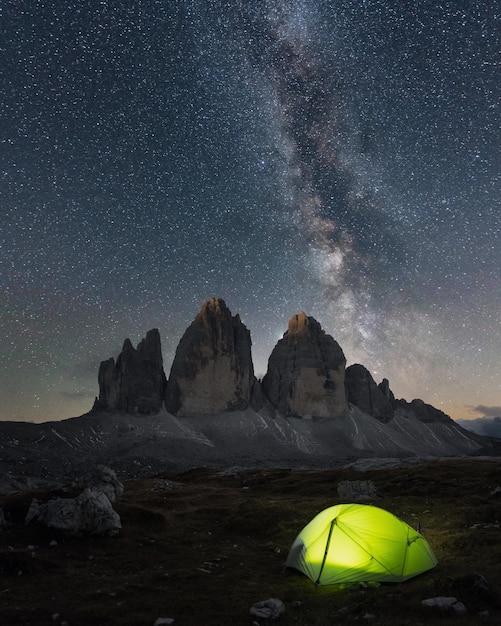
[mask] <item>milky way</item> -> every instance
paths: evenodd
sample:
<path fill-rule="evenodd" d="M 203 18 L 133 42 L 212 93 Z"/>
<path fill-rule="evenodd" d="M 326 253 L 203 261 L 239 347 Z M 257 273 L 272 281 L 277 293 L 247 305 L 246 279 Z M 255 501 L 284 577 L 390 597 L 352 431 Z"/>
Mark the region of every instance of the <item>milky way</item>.
<path fill-rule="evenodd" d="M 272 0 L 148 2 L 7 1 L 2 7 L 2 55 L 6 62 L 1 84 L 1 198 L 3 219 L 0 234 L 1 419 L 58 419 L 85 412 L 93 404 L 99 361 L 117 354 L 126 336 L 136 344 L 152 326 L 160 329 L 167 372 L 182 333 L 207 297 L 221 296 L 251 331 L 256 372 L 262 376 L 272 347 L 285 330 L 288 318 L 303 309 L 341 344 L 349 363 L 363 362 L 379 382 L 385 376 L 397 397 L 420 397 L 456 417 L 501 414 L 501 314 L 499 88 L 498 3 L 464 0 L 410 2 L 374 0 L 325 2 Z"/>

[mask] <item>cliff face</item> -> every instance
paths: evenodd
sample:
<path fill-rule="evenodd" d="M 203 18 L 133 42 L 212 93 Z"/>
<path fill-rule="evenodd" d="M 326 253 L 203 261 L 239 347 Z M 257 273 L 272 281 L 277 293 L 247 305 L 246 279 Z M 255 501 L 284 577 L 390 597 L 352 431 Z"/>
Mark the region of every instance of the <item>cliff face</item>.
<path fill-rule="evenodd" d="M 364 412 L 383 422 L 386 422 L 392 419 L 395 413 L 395 400 L 386 379 L 378 386 L 369 371 L 363 366 L 359 364 L 354 364 L 347 368 L 345 378 L 348 401 L 356 406 Z"/>
<path fill-rule="evenodd" d="M 251 352 L 251 344 L 250 333 L 237 315 L 233 316 L 223 300 L 212 298 L 205 303 L 180 340 L 172 366 L 165 396 L 165 404 L 168 411 L 179 416 L 212 415 L 231 410 L 244 409 L 250 404 L 252 392 L 255 381 Z"/>
<path fill-rule="evenodd" d="M 333 417 L 343 414 L 348 408 L 345 391 L 344 380 L 346 359 L 340 346 L 332 337 L 324 332 L 316 320 L 303 312 L 290 318 L 287 332 L 275 347 L 269 359 L 267 372 L 262 382 L 263 393 L 280 414 L 307 418 L 318 417 Z"/>
<path fill-rule="evenodd" d="M 414 416 L 422 423 L 451 423 L 451 418 L 421 400 L 396 400 L 385 378 L 378 386 L 365 366 L 355 364 L 345 369 L 346 360 L 340 345 L 323 330 L 317 321 L 303 312 L 291 317 L 287 330 L 270 355 L 267 372 L 261 384 L 256 380 L 252 361 L 250 332 L 237 315 L 233 316 L 223 300 L 211 297 L 201 308 L 179 342 L 168 381 L 164 374 L 160 337 L 158 329 L 150 330 L 135 349 L 128 338 L 115 362 L 113 358 L 101 362 L 98 374 L 99 394 L 93 409 L 144 415 L 159 413 L 164 404 L 168 412 L 180 417 L 216 415 L 230 411 L 245 410 L 248 406 L 266 416 L 280 415 L 306 418 L 343 416 L 352 406 L 383 423 L 392 423 L 399 412 Z"/>
<path fill-rule="evenodd" d="M 125 340 L 122 350 L 116 361 L 112 358 L 101 362 L 98 375 L 99 395 L 94 405 L 94 409 L 100 409 L 122 411 L 129 413 L 150 414 L 158 413 L 162 405 L 166 384 L 166 378 L 163 368 L 160 335 L 156 328 L 148 332 L 146 336 L 135 349 L 129 339 Z"/>

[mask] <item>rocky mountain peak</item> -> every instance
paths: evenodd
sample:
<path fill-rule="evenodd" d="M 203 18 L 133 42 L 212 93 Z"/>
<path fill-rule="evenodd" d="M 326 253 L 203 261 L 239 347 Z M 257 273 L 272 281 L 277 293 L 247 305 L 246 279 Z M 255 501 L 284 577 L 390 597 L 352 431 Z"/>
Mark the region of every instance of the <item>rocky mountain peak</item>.
<path fill-rule="evenodd" d="M 413 413 L 418 419 L 424 423 L 434 423 L 438 422 L 447 423 L 451 421 L 450 417 L 440 410 L 427 403 L 420 399 L 414 399 L 410 402 L 401 399 L 396 401 L 397 405 L 405 410 Z"/>
<path fill-rule="evenodd" d="M 289 320 L 287 333 L 288 335 L 304 333 L 311 332 L 314 328 L 318 333 L 318 331 L 322 332 L 320 325 L 313 317 L 307 316 L 305 312 L 301 312 L 293 316 Z"/>
<path fill-rule="evenodd" d="M 204 315 L 210 316 L 211 315 L 222 315 L 227 317 L 231 317 L 231 313 L 224 300 L 220 298 L 214 297 L 210 297 L 206 302 L 201 305 L 199 314 L 203 316 Z"/>
<path fill-rule="evenodd" d="M 125 353 L 131 353 L 135 350 L 129 338 L 126 338 L 124 341 L 122 348 L 122 354 Z"/>
<path fill-rule="evenodd" d="M 112 358 L 101 362 L 98 375 L 99 395 L 94 405 L 94 409 L 116 410 L 130 413 L 151 414 L 157 413 L 161 408 L 165 391 L 166 381 L 163 365 L 160 336 L 158 329 L 151 329 L 135 349 L 129 338 L 124 341 L 123 348 L 116 361 Z"/>
<path fill-rule="evenodd" d="M 98 372 L 99 395 L 94 404 L 94 410 L 118 411 L 131 414 L 154 414 L 159 412 L 164 402 L 166 410 L 178 416 L 216 415 L 228 411 L 243 410 L 248 407 L 268 414 L 308 418 L 341 416 L 347 412 L 350 404 L 384 423 L 391 421 L 399 410 L 414 415 L 422 422 L 448 423 L 450 417 L 420 400 L 396 400 L 386 378 L 378 386 L 365 366 L 355 364 L 346 369 L 346 359 L 340 345 L 323 330 L 319 322 L 302 311 L 291 317 L 285 332 L 270 355 L 267 372 L 261 384 L 256 380 L 252 361 L 250 333 L 238 315 L 233 315 L 222 298 L 211 297 L 203 304 L 178 344 L 168 382 L 163 369 L 160 335 L 157 329 L 151 329 L 135 348 L 127 338 L 116 361 L 112 358 L 102 362 Z"/>
<path fill-rule="evenodd" d="M 289 319 L 288 330 L 277 344 L 270 356 L 267 372 L 262 382 L 264 394 L 280 414 L 302 417 L 332 417 L 344 413 L 348 407 L 344 386 L 344 375 L 346 360 L 342 349 L 334 339 L 323 331 L 319 323 L 313 318 L 302 312 Z"/>
<path fill-rule="evenodd" d="M 165 403 L 168 411 L 180 416 L 203 415 L 212 415 L 226 411 L 246 408 L 250 403 L 252 391 L 255 381 L 251 352 L 251 343 L 250 334 L 238 315 L 233 317 L 223 299 L 211 298 L 202 305 L 199 312 L 180 340 L 172 366 L 168 384 Z"/>
<path fill-rule="evenodd" d="M 235 324 L 241 323 L 238 315 L 234 317 L 223 299 L 212 297 L 205 302 L 201 307 L 192 325 L 193 328 L 204 329 L 210 339 L 213 349 L 225 349 L 224 346 L 232 333 L 228 334 L 227 330 Z"/>

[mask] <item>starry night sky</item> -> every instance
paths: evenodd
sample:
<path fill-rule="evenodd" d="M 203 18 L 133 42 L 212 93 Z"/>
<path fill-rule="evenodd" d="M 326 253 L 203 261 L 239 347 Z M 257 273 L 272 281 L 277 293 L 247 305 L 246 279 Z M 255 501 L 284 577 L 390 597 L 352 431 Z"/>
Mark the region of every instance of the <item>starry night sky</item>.
<path fill-rule="evenodd" d="M 343 347 L 348 363 L 364 363 L 378 383 L 386 376 L 396 397 L 419 397 L 456 418 L 501 415 L 500 77 L 500 3 L 486 0 L 87 0 L 6 0 L 1 4 L 0 147 L 1 174 L 0 281 L 0 419 L 56 420 L 89 411 L 96 393 L 99 361 L 117 355 L 126 336 L 136 345 L 151 327 L 160 328 L 167 375 L 179 339 L 207 297 L 221 296 L 251 331 L 256 375 L 263 376 L 273 346 L 286 330 L 289 317 L 304 309 Z"/>

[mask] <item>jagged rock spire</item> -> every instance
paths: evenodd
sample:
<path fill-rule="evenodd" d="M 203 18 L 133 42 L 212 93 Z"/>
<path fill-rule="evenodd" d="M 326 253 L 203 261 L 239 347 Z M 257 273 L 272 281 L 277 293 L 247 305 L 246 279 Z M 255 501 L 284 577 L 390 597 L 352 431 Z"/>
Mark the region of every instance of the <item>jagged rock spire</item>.
<path fill-rule="evenodd" d="M 163 367 L 160 336 L 158 329 L 151 329 L 135 350 L 129 338 L 125 340 L 122 350 L 116 361 L 112 358 L 101 362 L 98 375 L 99 395 L 94 405 L 94 409 L 123 411 L 129 413 L 152 414 L 157 413 L 161 408 L 165 391 L 166 379 Z"/>
<path fill-rule="evenodd" d="M 237 315 L 233 316 L 223 300 L 218 298 L 212 298 L 204 303 L 194 320 L 180 340 L 172 366 L 167 387 L 165 402 L 167 410 L 179 416 L 210 415 L 232 410 L 244 409 L 249 405 L 255 380 L 251 352 L 251 344 L 250 333 Z"/>
<path fill-rule="evenodd" d="M 344 413 L 348 408 L 344 385 L 344 376 L 346 360 L 342 350 L 338 343 L 324 331 L 315 319 L 302 312 L 290 318 L 287 331 L 275 347 L 269 359 L 268 370 L 262 382 L 263 392 L 280 414 L 309 418 L 314 417 L 332 417 Z"/>
<path fill-rule="evenodd" d="M 363 365 L 357 364 L 353 364 L 346 369 L 345 377 L 347 394 L 349 402 L 358 407 L 359 409 L 383 422 L 387 422 L 394 417 L 395 410 L 395 400 L 393 394 L 390 389 L 386 378 L 378 386 L 369 371 Z"/>

